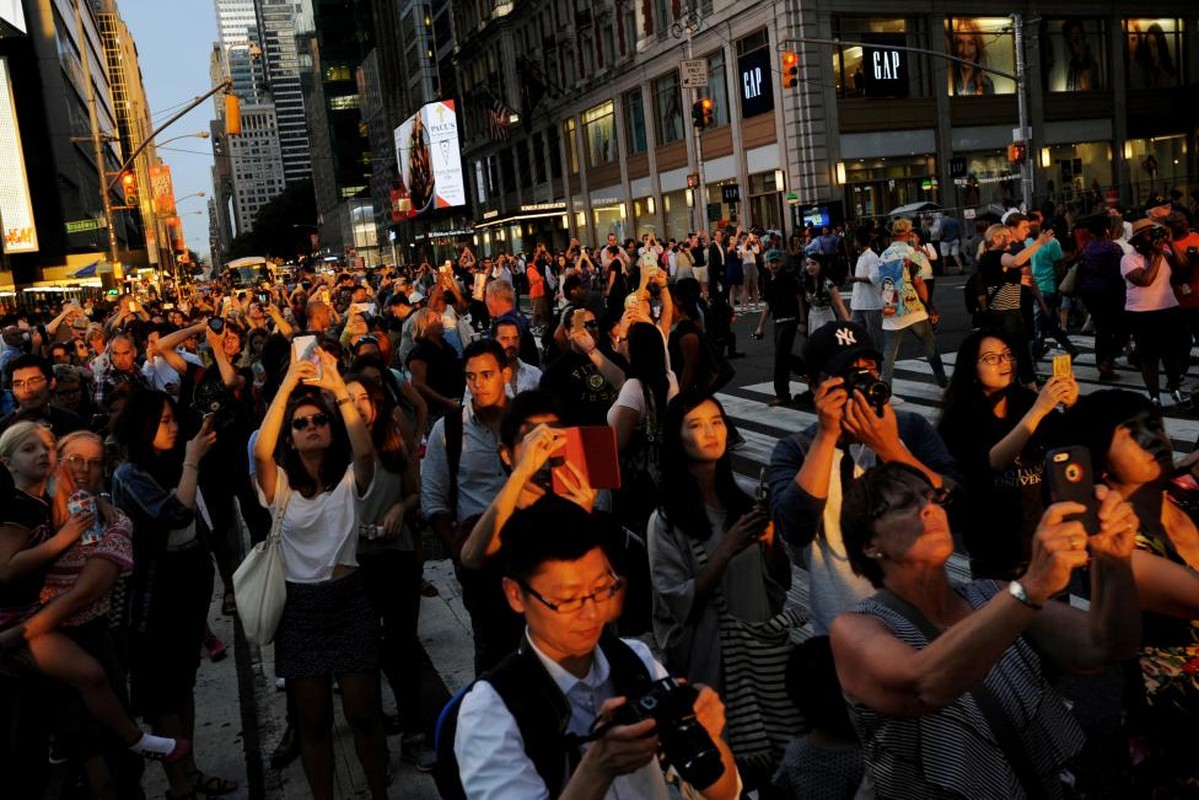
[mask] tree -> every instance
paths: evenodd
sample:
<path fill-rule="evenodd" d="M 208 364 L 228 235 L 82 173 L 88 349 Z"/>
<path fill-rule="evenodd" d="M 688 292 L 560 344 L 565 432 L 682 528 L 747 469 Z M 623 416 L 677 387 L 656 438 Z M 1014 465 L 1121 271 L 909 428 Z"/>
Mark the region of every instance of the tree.
<path fill-rule="evenodd" d="M 295 258 L 297 254 L 309 254 L 309 231 L 316 226 L 317 215 L 314 190 L 311 180 L 287 186 L 282 193 L 260 208 L 252 228 L 234 238 L 229 247 L 229 259 L 257 255 L 277 257 L 287 260 Z"/>

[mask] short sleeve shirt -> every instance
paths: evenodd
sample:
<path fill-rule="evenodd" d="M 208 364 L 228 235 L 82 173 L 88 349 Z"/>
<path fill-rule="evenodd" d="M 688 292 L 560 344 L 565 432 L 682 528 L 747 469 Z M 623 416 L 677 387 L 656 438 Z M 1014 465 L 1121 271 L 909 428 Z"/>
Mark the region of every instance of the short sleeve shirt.
<path fill-rule="evenodd" d="M 1138 286 L 1129 281 L 1127 276 L 1136 269 L 1148 269 L 1149 265 L 1144 257 L 1134 251 L 1123 256 L 1120 266 L 1121 275 L 1125 277 L 1126 285 L 1126 298 L 1125 307 L 1126 311 L 1137 312 L 1160 310 L 1177 307 L 1179 304 L 1170 283 L 1170 263 L 1164 263 L 1160 266 L 1152 283 L 1147 286 Z"/>
<path fill-rule="evenodd" d="M 23 549 L 39 546 L 53 535 L 50 507 L 47 498 L 34 496 L 19 490 L 13 493 L 12 500 L 0 512 L 0 525 L 25 530 L 27 537 Z M 24 576 L 0 585 L 0 630 L 5 629 L 31 616 L 38 608 L 39 596 L 49 565 Z"/>
<path fill-rule="evenodd" d="M 286 580 L 295 583 L 317 583 L 331 580 L 334 566 L 342 565 L 356 567 L 357 499 L 354 471 L 352 463 L 334 488 L 309 498 L 289 488 L 286 471 L 279 467 L 274 497 L 276 502 L 271 514 L 279 513 L 279 498 L 286 496 L 281 544 Z M 265 497 L 259 488 L 259 501 L 266 507 Z"/>
<path fill-rule="evenodd" d="M 75 584 L 89 560 L 100 559 L 114 564 L 122 575 L 131 574 L 133 566 L 132 539 L 133 523 L 123 511 L 114 507 L 115 516 L 112 522 L 103 526 L 100 540 L 88 544 L 78 541 L 65 551 L 48 570 L 39 600 L 44 605 L 69 591 Z M 110 606 L 110 597 L 106 594 L 64 621 L 65 626 L 78 626 L 106 614 Z"/>

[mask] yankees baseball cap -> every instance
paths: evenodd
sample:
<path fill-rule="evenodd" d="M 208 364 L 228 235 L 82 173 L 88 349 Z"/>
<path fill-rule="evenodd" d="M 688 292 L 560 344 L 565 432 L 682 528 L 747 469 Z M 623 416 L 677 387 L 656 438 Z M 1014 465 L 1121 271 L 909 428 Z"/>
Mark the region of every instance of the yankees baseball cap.
<path fill-rule="evenodd" d="M 803 351 L 803 358 L 809 374 L 817 375 L 822 373 L 831 376 L 837 375 L 861 356 L 872 358 L 881 364 L 882 356 L 872 343 L 865 327 L 853 321 L 841 320 L 829 322 L 814 332 L 810 333 Z"/>

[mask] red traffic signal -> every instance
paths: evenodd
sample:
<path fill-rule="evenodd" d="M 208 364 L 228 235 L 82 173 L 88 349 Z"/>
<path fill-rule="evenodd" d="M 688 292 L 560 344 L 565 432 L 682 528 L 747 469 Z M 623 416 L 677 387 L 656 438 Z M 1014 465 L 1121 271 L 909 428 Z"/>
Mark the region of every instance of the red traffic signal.
<path fill-rule="evenodd" d="M 1009 163 L 1016 164 L 1025 161 L 1027 153 L 1026 144 L 1021 142 L 1008 144 L 1007 153 L 1007 158 Z"/>
<path fill-rule="evenodd" d="M 692 112 L 693 125 L 701 130 L 713 124 L 715 106 L 714 101 L 710 98 L 703 98 L 693 103 Z"/>
<path fill-rule="evenodd" d="M 781 56 L 781 62 L 782 84 L 783 88 L 792 88 L 797 86 L 799 80 L 798 75 L 798 56 L 796 52 L 792 51 L 784 51 Z"/>
<path fill-rule="evenodd" d="M 131 171 L 124 171 L 121 176 L 121 182 L 125 204 L 127 206 L 134 207 L 139 205 L 138 192 L 138 187 L 136 175 Z"/>

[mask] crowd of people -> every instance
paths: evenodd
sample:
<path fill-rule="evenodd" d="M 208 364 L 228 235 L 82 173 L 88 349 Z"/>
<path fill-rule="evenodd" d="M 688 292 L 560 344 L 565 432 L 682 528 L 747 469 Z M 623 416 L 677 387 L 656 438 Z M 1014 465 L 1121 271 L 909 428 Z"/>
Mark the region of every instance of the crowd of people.
<path fill-rule="evenodd" d="M 1156 210 L 1125 232 L 1118 216 L 1061 223 L 1015 212 L 982 231 L 972 254 L 957 221 L 920 222 L 817 231 L 792 240 L 739 228 L 552 251 L 477 257 L 468 247 L 444 263 L 329 273 L 309 264 L 238 287 L 222 280 L 20 313 L 4 323 L 0 364 L 5 382 L 0 437 L 0 693 L 12 723 L 2 745 L 26 796 L 40 796 L 47 761 L 78 765 L 96 797 L 137 797 L 145 758 L 162 761 L 172 798 L 223 796 L 238 785 L 202 769 L 205 753 L 193 751 L 196 677 L 202 653 L 223 654 L 207 623 L 213 597 L 224 615 L 244 614 L 232 578 L 249 544 L 277 536 L 286 597 L 270 646 L 288 701 L 288 728 L 271 759 L 277 768 L 299 757 L 314 798 L 334 797 L 333 701 L 338 694 L 371 797 L 387 797 L 389 748 L 435 776 L 445 797 L 667 797 L 676 783 L 686 796 L 787 798 L 1194 796 L 1196 738 L 1187 724 L 1199 707 L 1199 485 L 1163 431 L 1158 362 L 1179 405 L 1192 335 L 1189 219 Z M 733 472 L 739 436 L 717 393 L 734 377 L 740 316 L 760 339 L 773 324 L 775 406 L 807 403 L 817 421 L 779 441 L 754 490 Z M 421 688 L 417 633 L 426 558 L 451 558 L 472 627 L 476 680 L 442 712 Z M 1112 378 L 1114 358 L 1137 358 L 1147 392 L 1104 390 L 1081 398 L 1073 368 L 1037 375 L 1049 339 L 1076 355 L 1066 332 L 1084 306 L 1096 331 L 1099 377 Z M 959 346 L 951 378 L 939 355 L 936 277 L 977 261 L 965 298 L 979 324 Z M 890 392 L 905 331 L 923 347 L 945 400 L 935 425 Z M 973 580 L 953 583 L 944 566 L 956 549 L 968 557 Z M 807 572 L 808 609 L 787 602 L 796 566 Z M 1094 719 L 1076 708 L 1109 696 L 1112 712 Z M 397 713 L 384 715 L 384 678 Z M 810 388 L 793 398 L 796 375 Z"/>

